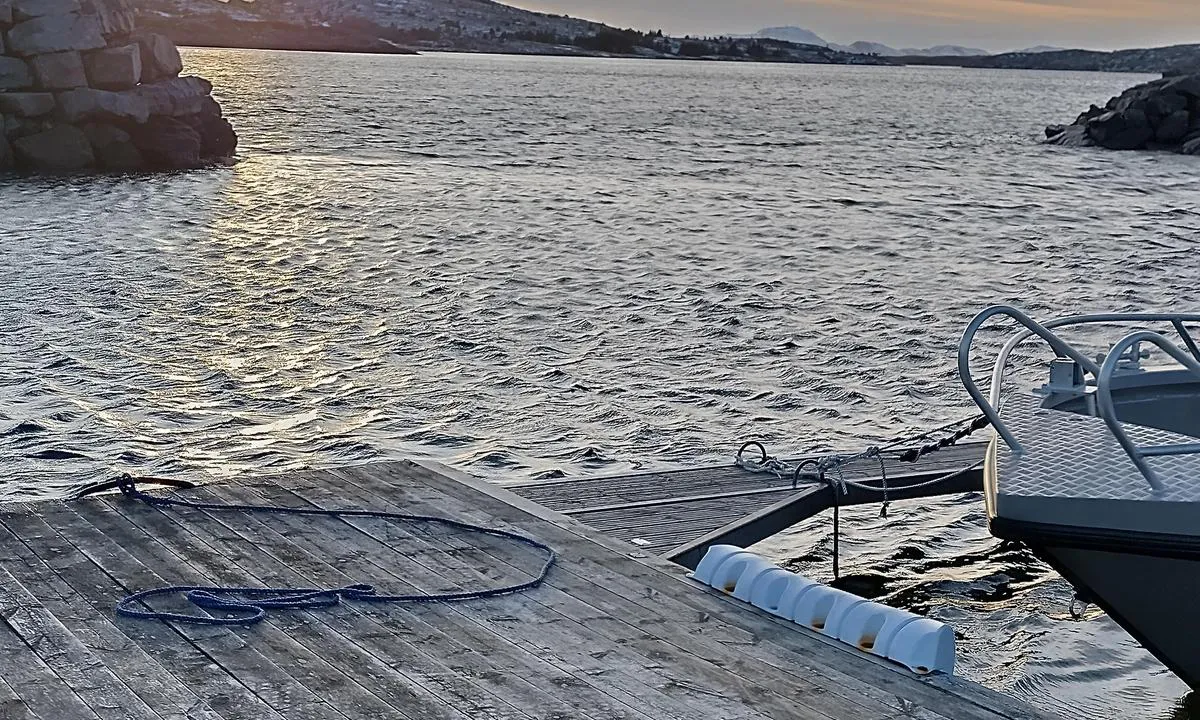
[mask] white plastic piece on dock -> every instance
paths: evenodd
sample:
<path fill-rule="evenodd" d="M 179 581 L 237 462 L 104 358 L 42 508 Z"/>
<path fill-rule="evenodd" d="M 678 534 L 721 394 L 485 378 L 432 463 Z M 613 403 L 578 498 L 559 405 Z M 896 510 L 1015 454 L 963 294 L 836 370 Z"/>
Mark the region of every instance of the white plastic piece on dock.
<path fill-rule="evenodd" d="M 756 578 L 750 590 L 748 601 L 754 606 L 772 613 L 777 613 L 782 597 L 796 575 L 782 568 L 772 567 Z M 738 597 L 741 590 L 740 586 L 734 597 Z"/>
<path fill-rule="evenodd" d="M 751 552 L 733 554 L 718 567 L 713 576 L 711 586 L 715 588 L 732 594 L 738 599 L 748 602 L 753 584 L 758 577 L 777 566 Z"/>
<path fill-rule="evenodd" d="M 872 602 L 857 605 L 848 611 L 841 621 L 838 631 L 838 639 L 861 650 L 883 657 L 887 656 L 897 632 L 910 623 L 918 620 L 922 617 L 903 610 Z"/>
<path fill-rule="evenodd" d="M 765 609 L 782 618 L 789 620 L 793 620 L 797 603 L 804 594 L 815 588 L 822 587 L 820 583 L 802 575 L 793 574 L 787 586 L 779 599 L 775 610 Z"/>
<path fill-rule="evenodd" d="M 748 553 L 742 548 L 731 545 L 712 545 L 708 550 L 692 574 L 692 578 L 707 585 L 712 585 L 712 578 L 718 567 L 727 559 L 733 555 L 740 553 Z"/>
<path fill-rule="evenodd" d="M 933 672 L 953 674 L 955 658 L 955 641 L 953 629 L 946 624 L 927 618 L 920 618 L 906 624 L 898 630 L 891 641 L 887 656 L 891 660 L 900 664 L 919 674 L 927 674 Z"/>
<path fill-rule="evenodd" d="M 798 601 L 792 618 L 794 622 L 835 638 L 838 636 L 838 627 L 842 618 L 855 606 L 869 601 L 846 592 L 825 586 L 817 586 L 802 595 Z"/>

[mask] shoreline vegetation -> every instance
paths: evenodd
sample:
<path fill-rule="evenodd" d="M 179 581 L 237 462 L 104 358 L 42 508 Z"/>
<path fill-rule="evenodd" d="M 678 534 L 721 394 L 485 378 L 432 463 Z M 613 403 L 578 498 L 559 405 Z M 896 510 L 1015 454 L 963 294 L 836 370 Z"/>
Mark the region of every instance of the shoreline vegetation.
<path fill-rule="evenodd" d="M 527 55 L 670 59 L 696 59 L 785 63 L 899 65 L 891 58 L 842 52 L 829 48 L 764 38 L 673 38 L 658 32 L 608 29 L 574 35 L 558 35 L 545 31 L 505 31 L 474 35 L 465 34 L 457 27 L 400 29 L 359 21 L 345 21 L 316 28 L 275 21 L 194 20 L 186 18 L 139 17 L 139 25 L 170 36 L 179 46 L 395 54 L 417 54 L 422 51 L 487 53 Z"/>
<path fill-rule="evenodd" d="M 138 26 L 167 36 L 180 46 L 398 54 L 438 51 L 560 56 L 570 56 L 891 66 L 924 65 L 975 68 L 1063 70 L 1147 73 L 1174 73 L 1200 70 L 1200 44 L 1108 52 L 1078 50 L 1009 53 L 989 56 L 884 56 L 852 53 L 821 46 L 760 37 L 672 37 L 661 32 L 623 29 L 576 18 L 532 12 L 485 0 L 407 0 L 402 3 L 379 0 L 369 5 L 356 4 L 355 0 L 267 0 L 220 2 L 213 0 L 141 0 L 136 3 Z"/>

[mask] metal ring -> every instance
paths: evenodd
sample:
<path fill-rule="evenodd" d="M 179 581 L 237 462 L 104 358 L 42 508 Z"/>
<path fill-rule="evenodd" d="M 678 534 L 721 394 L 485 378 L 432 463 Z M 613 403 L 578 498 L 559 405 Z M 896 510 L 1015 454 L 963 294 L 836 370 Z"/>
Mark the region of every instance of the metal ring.
<path fill-rule="evenodd" d="M 760 450 L 761 458 L 760 463 L 766 463 L 769 458 L 766 448 L 761 442 L 755 441 L 747 441 L 739 449 L 736 456 L 739 461 L 741 460 L 744 453 L 749 447 L 756 447 Z"/>
<path fill-rule="evenodd" d="M 824 473 L 820 468 L 821 462 L 817 459 L 809 458 L 799 463 L 793 472 L 792 479 L 792 486 L 794 490 L 797 487 L 803 470 L 810 466 L 817 468 L 817 473 L 809 473 L 809 475 L 815 475 L 822 483 L 824 480 Z"/>

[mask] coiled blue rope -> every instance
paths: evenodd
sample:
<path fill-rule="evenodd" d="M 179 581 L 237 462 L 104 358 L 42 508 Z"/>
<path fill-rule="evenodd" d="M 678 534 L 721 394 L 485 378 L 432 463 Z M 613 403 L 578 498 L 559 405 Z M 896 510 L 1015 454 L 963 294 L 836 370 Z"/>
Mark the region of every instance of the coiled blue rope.
<path fill-rule="evenodd" d="M 124 496 L 158 507 L 179 507 L 213 511 L 257 512 L 271 514 L 349 518 L 372 518 L 396 521 L 432 523 L 467 532 L 507 539 L 545 552 L 545 561 L 534 578 L 526 582 L 477 590 L 437 593 L 381 594 L 370 584 L 353 584 L 337 588 L 272 588 L 174 585 L 137 592 L 122 599 L 114 608 L 118 614 L 127 617 L 203 625 L 253 625 L 265 619 L 269 609 L 308 609 L 335 606 L 343 599 L 374 603 L 425 603 L 458 602 L 518 593 L 538 587 L 544 582 L 557 559 L 556 552 L 549 546 L 528 536 L 443 517 L 365 510 L 336 510 L 296 508 L 270 505 L 232 504 L 189 501 L 151 495 L 138 489 L 132 476 L 124 475 L 116 484 Z M 151 598 L 181 594 L 197 608 L 232 613 L 228 618 L 144 609 Z"/>

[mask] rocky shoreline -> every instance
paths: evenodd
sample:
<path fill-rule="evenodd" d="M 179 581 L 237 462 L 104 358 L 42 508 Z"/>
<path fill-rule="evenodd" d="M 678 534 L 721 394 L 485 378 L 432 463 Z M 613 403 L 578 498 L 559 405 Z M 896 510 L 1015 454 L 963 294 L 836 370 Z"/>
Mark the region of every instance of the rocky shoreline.
<path fill-rule="evenodd" d="M 212 84 L 203 78 L 180 75 L 184 67 L 177 46 L 163 34 L 136 31 L 134 12 L 127 0 L 0 0 L 0 170 L 31 172 L 61 172 L 91 170 L 114 172 L 190 169 L 218 163 L 234 156 L 238 138 L 212 94 Z"/>
<path fill-rule="evenodd" d="M 1047 143 L 1075 147 L 1097 146 L 1115 150 L 1160 150 L 1192 155 L 1200 154 L 1200 74 L 1172 75 L 1134 87 L 1109 100 L 1104 107 L 1093 105 L 1069 125 L 1051 125 L 1046 128 Z"/>

